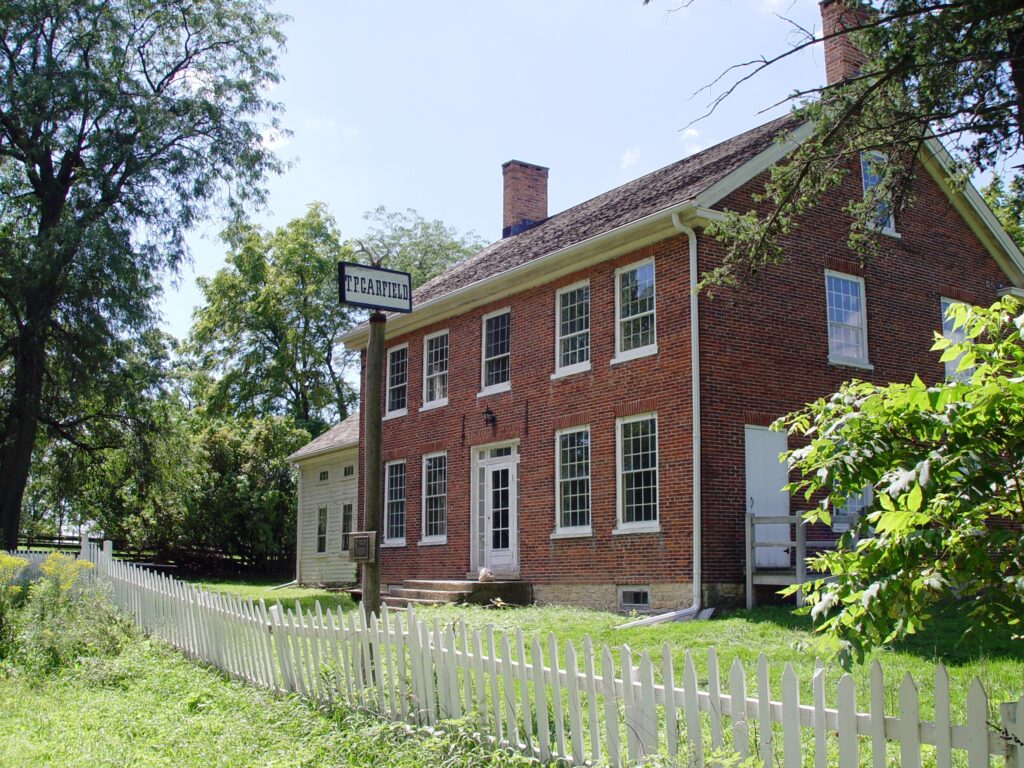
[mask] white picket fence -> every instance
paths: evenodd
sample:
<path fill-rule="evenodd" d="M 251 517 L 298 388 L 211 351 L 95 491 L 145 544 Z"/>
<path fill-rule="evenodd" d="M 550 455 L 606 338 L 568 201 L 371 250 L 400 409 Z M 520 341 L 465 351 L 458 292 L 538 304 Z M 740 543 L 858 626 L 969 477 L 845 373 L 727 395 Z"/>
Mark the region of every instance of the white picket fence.
<path fill-rule="evenodd" d="M 824 669 L 814 671 L 809 702 L 802 701 L 795 671 L 787 664 L 775 699 L 764 655 L 758 660 L 753 690 L 738 659 L 723 680 L 715 650 L 708 649 L 705 679 L 699 679 L 691 653 L 685 652 L 680 680 L 673 651 L 666 643 L 660 657 L 635 656 L 628 647 L 594 649 L 587 637 L 579 649 L 550 635 L 543 640 L 493 629 L 469 630 L 463 623 L 427 625 L 410 610 L 369 618 L 361 612 L 286 609 L 207 590 L 112 558 L 109 550 L 88 543 L 81 554 L 97 565 L 95 575 L 109 583 L 114 600 L 147 632 L 241 680 L 279 692 L 299 694 L 323 702 L 366 708 L 389 718 L 429 726 L 448 719 L 468 718 L 482 739 L 518 749 L 543 761 L 620 766 L 662 754 L 679 765 L 715 764 L 723 753 L 758 756 L 767 766 L 826 766 L 882 768 L 887 765 L 987 768 L 994 756 L 1002 764 L 1024 768 L 1024 698 L 1002 706 L 994 719 L 982 684 L 974 678 L 967 692 L 966 723 L 953 723 L 948 675 L 940 665 L 934 675 L 934 722 L 921 721 L 917 686 L 908 674 L 898 686 L 898 711 L 886 713 L 887 685 L 877 663 L 871 667 L 867 712 L 859 712 L 853 677 L 841 677 L 832 707 L 827 701 Z"/>

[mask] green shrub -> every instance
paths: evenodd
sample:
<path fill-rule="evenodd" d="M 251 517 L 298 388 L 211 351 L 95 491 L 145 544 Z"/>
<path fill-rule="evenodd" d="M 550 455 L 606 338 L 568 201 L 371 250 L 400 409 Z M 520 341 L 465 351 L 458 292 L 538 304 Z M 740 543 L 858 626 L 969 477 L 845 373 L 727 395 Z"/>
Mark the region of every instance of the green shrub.
<path fill-rule="evenodd" d="M 4 659 L 8 655 L 14 634 L 13 629 L 13 623 L 14 611 L 19 608 L 24 599 L 25 587 L 17 580 L 20 573 L 28 563 L 27 560 L 0 552 L 0 659 Z"/>
<path fill-rule="evenodd" d="M 12 661 L 27 672 L 46 673 L 68 666 L 82 657 L 116 655 L 135 631 L 130 621 L 116 612 L 100 584 L 81 578 L 93 564 L 55 553 L 47 557 L 40 568 L 41 577 L 30 585 L 25 605 L 18 614 L 17 630 L 13 645 Z"/>

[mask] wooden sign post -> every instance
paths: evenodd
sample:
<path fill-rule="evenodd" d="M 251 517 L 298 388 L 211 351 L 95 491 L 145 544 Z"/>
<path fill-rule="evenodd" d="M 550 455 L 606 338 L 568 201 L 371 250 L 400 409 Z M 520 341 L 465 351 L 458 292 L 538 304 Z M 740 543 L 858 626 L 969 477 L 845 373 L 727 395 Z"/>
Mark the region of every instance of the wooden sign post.
<path fill-rule="evenodd" d="M 367 615 L 380 614 L 380 533 L 383 515 L 382 432 L 382 402 L 384 366 L 385 311 L 412 312 L 410 273 L 351 263 L 338 262 L 339 299 L 342 304 L 371 309 L 369 339 L 366 354 L 366 383 L 363 402 L 364 426 L 363 444 L 364 452 L 364 500 L 363 531 L 369 533 L 375 550 L 372 556 L 362 563 L 362 598 Z"/>

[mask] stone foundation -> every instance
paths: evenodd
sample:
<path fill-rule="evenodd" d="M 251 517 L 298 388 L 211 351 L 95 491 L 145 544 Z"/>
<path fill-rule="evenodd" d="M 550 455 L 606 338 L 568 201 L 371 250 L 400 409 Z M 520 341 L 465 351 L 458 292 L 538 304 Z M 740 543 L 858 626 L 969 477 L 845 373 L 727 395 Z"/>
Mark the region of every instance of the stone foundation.
<path fill-rule="evenodd" d="M 563 604 L 614 612 L 618 611 L 618 584 L 533 584 L 534 601 L 539 605 L 552 604 Z M 650 591 L 651 612 L 660 612 L 685 608 L 692 604 L 692 584 L 686 583 L 639 585 L 648 587 Z"/>
<path fill-rule="evenodd" d="M 702 583 L 702 607 L 741 607 L 745 605 L 745 585 L 733 583 Z"/>

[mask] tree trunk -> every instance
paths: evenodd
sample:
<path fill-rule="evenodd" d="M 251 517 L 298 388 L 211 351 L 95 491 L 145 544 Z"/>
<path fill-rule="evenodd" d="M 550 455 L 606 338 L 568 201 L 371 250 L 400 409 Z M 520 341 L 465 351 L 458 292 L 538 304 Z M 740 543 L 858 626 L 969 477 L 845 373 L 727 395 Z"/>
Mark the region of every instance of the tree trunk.
<path fill-rule="evenodd" d="M 14 386 L 0 445 L 0 530 L 2 547 L 13 551 L 17 545 L 22 502 L 30 468 L 39 419 L 46 351 L 43 321 L 29 320 L 21 330 L 17 341 L 14 365 Z"/>

